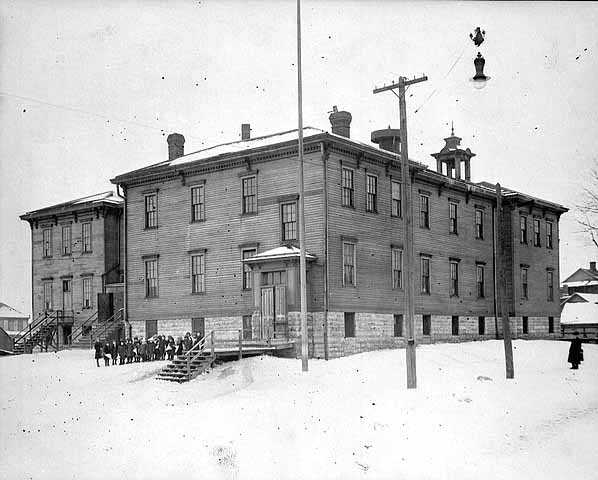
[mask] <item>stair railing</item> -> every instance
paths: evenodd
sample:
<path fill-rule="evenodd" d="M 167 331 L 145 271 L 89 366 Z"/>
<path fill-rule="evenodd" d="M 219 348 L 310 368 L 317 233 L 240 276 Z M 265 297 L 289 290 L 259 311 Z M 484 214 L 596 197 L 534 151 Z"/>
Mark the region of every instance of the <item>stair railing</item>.
<path fill-rule="evenodd" d="M 96 311 L 89 317 L 77 328 L 67 337 L 69 345 L 72 345 L 74 341 L 84 334 L 86 328 L 92 328 L 92 326 L 98 319 L 98 311 Z"/>
<path fill-rule="evenodd" d="M 214 332 L 213 330 L 206 335 L 197 342 L 186 352 L 184 354 L 186 361 L 187 375 L 187 379 L 191 381 L 191 364 L 201 356 L 204 352 L 206 348 L 208 341 L 208 335 L 210 339 L 211 349 L 211 354 L 212 360 L 214 357 Z"/>
<path fill-rule="evenodd" d="M 22 342 L 25 343 L 27 337 L 31 338 L 37 334 L 44 327 L 49 324 L 53 321 L 57 321 L 57 317 L 54 312 L 49 313 L 45 312 L 38 316 L 38 319 L 25 329 L 22 330 L 14 339 L 14 346 Z"/>
<path fill-rule="evenodd" d="M 14 336 L 15 339 L 20 338 L 25 335 L 29 333 L 33 326 L 37 324 L 39 320 L 47 316 L 48 316 L 48 312 L 42 312 L 40 313 L 39 313 L 36 319 L 31 322 L 33 323 L 29 324 L 29 323 L 21 330 Z"/>
<path fill-rule="evenodd" d="M 100 322 L 100 326 L 95 333 L 92 329 L 91 336 L 91 344 L 94 338 L 98 339 L 102 337 L 108 331 L 118 325 L 123 324 L 123 313 L 124 309 L 121 308 L 104 322 Z"/>

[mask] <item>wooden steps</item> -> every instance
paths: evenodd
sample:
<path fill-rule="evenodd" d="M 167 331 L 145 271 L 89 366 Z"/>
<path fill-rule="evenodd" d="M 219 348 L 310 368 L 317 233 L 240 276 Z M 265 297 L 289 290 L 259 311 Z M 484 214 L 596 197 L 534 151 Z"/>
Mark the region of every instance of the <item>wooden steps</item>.
<path fill-rule="evenodd" d="M 214 359 L 209 353 L 204 353 L 196 358 L 188 362 L 186 356 L 179 356 L 173 360 L 157 374 L 157 379 L 161 380 L 172 381 L 180 383 L 189 381 L 201 374 L 210 370 L 214 363 Z"/>

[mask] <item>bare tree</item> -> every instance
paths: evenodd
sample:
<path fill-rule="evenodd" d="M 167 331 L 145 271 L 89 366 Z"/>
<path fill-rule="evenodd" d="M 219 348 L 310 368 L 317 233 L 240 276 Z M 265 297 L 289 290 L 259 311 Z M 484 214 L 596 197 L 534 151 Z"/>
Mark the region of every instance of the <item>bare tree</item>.
<path fill-rule="evenodd" d="M 583 187 L 583 199 L 581 204 L 577 206 L 578 212 L 577 221 L 582 228 L 584 232 L 588 234 L 596 247 L 598 247 L 598 160 L 595 160 L 595 166 L 591 171 L 585 187 Z"/>

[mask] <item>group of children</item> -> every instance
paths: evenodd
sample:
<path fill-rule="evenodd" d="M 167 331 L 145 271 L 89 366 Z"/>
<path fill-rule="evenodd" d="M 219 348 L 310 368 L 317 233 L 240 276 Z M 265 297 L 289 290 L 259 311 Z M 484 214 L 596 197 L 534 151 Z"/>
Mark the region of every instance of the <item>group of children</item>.
<path fill-rule="evenodd" d="M 99 360 L 103 358 L 105 366 L 116 365 L 118 359 L 119 365 L 157 360 L 173 360 L 175 355 L 181 355 L 192 348 L 201 338 L 198 334 L 193 335 L 188 331 L 184 337 L 180 337 L 175 341 L 174 337 L 170 336 L 156 335 L 148 339 L 135 337 L 134 339 L 123 340 L 119 342 L 115 341 L 103 343 L 98 340 L 94 345 L 96 363 L 99 368 L 100 366 Z"/>

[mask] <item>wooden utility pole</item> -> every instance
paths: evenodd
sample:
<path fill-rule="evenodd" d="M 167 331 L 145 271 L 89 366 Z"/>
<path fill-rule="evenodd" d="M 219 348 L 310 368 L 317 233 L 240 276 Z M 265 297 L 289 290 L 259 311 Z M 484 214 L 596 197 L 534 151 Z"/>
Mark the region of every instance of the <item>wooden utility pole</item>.
<path fill-rule="evenodd" d="M 301 19 L 300 0 L 297 0 L 297 38 L 298 92 L 298 129 L 299 183 L 299 232 L 300 254 L 300 280 L 301 322 L 301 346 L 302 372 L 308 372 L 308 343 L 307 320 L 306 268 L 305 239 L 304 191 L 304 176 L 303 169 L 304 165 L 303 152 L 303 129 L 302 106 L 302 75 L 301 52 Z"/>
<path fill-rule="evenodd" d="M 509 316 L 506 298 L 506 282 L 503 259 L 504 253 L 504 245 L 500 229 L 500 224 L 502 216 L 502 196 L 501 187 L 499 183 L 496 184 L 496 199 L 497 203 L 496 214 L 497 217 L 495 223 L 497 231 L 496 268 L 498 272 L 499 284 L 498 292 L 500 309 L 501 313 L 504 344 L 506 368 L 506 379 L 514 379 L 514 371 L 512 345 L 511 338 Z"/>
<path fill-rule="evenodd" d="M 415 331 L 414 318 L 414 270 L 413 247 L 413 229 L 412 182 L 409 170 L 407 124 L 405 93 L 408 85 L 427 81 L 427 76 L 408 80 L 404 77 L 399 77 L 398 83 L 372 90 L 374 94 L 389 90 L 394 91 L 398 87 L 400 126 L 400 148 L 402 189 L 404 244 L 404 270 L 406 274 L 404 309 L 404 317 L 406 321 L 406 329 L 407 337 L 406 354 L 407 388 L 417 388 Z"/>

